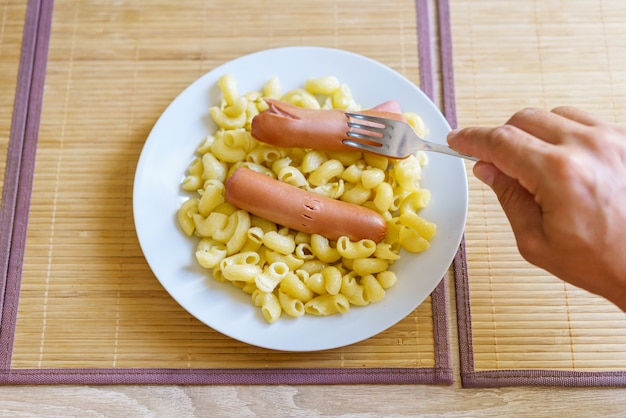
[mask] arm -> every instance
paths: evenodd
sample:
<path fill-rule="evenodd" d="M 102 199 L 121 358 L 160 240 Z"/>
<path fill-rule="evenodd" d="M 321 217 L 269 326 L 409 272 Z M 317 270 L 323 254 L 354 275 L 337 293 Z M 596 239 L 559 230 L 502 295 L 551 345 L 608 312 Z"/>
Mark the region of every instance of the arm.
<path fill-rule="evenodd" d="M 576 108 L 560 107 L 549 112 L 537 109 L 525 109 L 512 116 L 506 124 L 494 128 L 474 127 L 453 131 L 448 137 L 449 146 L 460 152 L 474 155 L 481 159 L 474 167 L 474 175 L 494 190 L 511 224 L 520 252 L 525 259 L 572 284 L 605 297 L 626 312 L 626 129 L 603 121 Z"/>

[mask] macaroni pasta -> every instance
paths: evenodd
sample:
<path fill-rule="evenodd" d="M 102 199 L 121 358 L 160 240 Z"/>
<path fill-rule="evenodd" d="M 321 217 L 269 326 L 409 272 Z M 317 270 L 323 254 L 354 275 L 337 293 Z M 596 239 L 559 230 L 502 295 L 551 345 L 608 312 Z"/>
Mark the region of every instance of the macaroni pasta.
<path fill-rule="evenodd" d="M 222 95 L 220 103 L 209 108 L 209 113 L 218 128 L 197 147 L 197 156 L 189 166 L 181 187 L 194 194 L 181 205 L 176 217 L 184 234 L 200 238 L 194 255 L 201 266 L 211 270 L 214 280 L 231 283 L 250 295 L 252 303 L 259 308 L 266 321 L 272 323 L 283 315 L 298 317 L 306 314 L 319 316 L 349 312 L 350 305 L 363 306 L 383 300 L 387 290 L 395 285 L 398 276 L 389 268 L 400 256 L 400 249 L 418 253 L 427 250 L 437 226 L 417 213 L 429 203 L 430 192 L 420 187 L 422 167 L 427 163 L 426 155 L 420 152 L 403 160 L 393 160 L 377 155 L 354 152 L 324 152 L 319 150 L 278 148 L 258 141 L 250 134 L 251 119 L 268 107 L 263 98 L 274 98 L 299 106 L 315 109 L 334 108 L 355 111 L 360 109 L 347 86 L 331 75 L 307 80 L 303 87 L 284 92 L 278 78 L 273 76 L 260 90 L 239 94 L 236 78 L 226 73 L 217 83 Z M 225 180 L 241 165 L 263 173 L 300 188 L 374 209 L 388 221 L 388 231 L 384 240 L 377 244 L 372 240 L 351 241 L 345 236 L 333 242 L 323 236 L 294 231 L 238 209 L 225 201 Z M 420 136 L 424 136 L 427 127 L 417 113 L 407 112 L 404 117 Z"/>

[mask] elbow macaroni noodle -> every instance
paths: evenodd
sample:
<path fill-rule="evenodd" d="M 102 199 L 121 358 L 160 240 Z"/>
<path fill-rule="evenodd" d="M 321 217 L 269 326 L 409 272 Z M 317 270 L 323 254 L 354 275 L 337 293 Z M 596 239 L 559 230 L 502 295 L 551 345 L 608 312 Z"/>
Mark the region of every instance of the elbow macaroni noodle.
<path fill-rule="evenodd" d="M 265 319 L 272 324 L 284 313 L 292 318 L 307 314 L 321 316 L 348 312 L 351 305 L 363 306 L 383 300 L 387 290 L 397 282 L 397 275 L 389 268 L 400 256 L 400 249 L 418 253 L 427 250 L 437 226 L 417 213 L 429 203 L 430 192 L 420 187 L 422 167 L 427 161 L 425 154 L 420 152 L 403 160 L 394 160 L 376 155 L 353 152 L 327 152 L 316 150 L 276 147 L 257 141 L 250 133 L 251 119 L 268 107 L 262 98 L 274 98 L 299 106 L 316 109 L 334 108 L 356 111 L 360 109 L 347 86 L 332 76 L 308 79 L 303 87 L 284 92 L 278 78 L 273 76 L 260 90 L 239 95 L 236 77 L 226 74 L 217 81 L 222 97 L 220 104 L 209 108 L 209 113 L 218 128 L 197 147 L 197 155 L 188 168 L 181 188 L 195 194 L 179 206 L 178 223 L 187 236 L 199 238 L 195 254 L 199 265 L 211 270 L 214 280 L 231 283 L 250 295 L 252 303 L 260 309 Z M 334 242 L 320 235 L 294 231 L 238 209 L 225 201 L 225 180 L 241 165 L 260 172 L 300 188 L 374 209 L 388 221 L 387 236 L 378 244 L 370 240 L 352 242 L 345 236 Z M 411 112 L 405 112 L 406 121 L 423 137 L 427 128 L 420 116 Z"/>

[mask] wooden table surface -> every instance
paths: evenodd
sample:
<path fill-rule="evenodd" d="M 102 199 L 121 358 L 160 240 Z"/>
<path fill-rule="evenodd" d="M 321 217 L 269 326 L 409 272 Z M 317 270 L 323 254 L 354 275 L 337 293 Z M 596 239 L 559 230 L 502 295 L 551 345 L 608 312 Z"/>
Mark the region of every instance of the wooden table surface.
<path fill-rule="evenodd" d="M 323 416 L 366 417 L 451 416 L 456 417 L 513 416 L 626 417 L 626 388 L 578 388 L 520 387 L 477 389 L 460 388 L 458 350 L 455 328 L 451 328 L 451 356 L 456 378 L 452 386 L 406 385 L 327 385 L 273 386 L 28 386 L 0 387 L 0 416 L 66 416 L 87 417 L 110 416 L 199 417 L 245 417 L 260 416 L 319 417 Z"/>
<path fill-rule="evenodd" d="M 77 416 L 81 417 L 114 416 L 196 417 L 203 416 L 225 417 L 276 416 L 305 417 L 328 416 L 357 417 L 390 416 L 452 416 L 456 417 L 499 416 L 552 416 L 587 417 L 591 416 L 616 417 L 624 416 L 626 409 L 626 389 L 602 388 L 535 388 L 462 389 L 457 381 L 453 386 L 386 385 L 332 386 L 104 386 L 0 387 L 0 416 Z"/>
<path fill-rule="evenodd" d="M 339 416 L 343 417 L 404 416 L 570 416 L 626 416 L 626 388 L 584 388 L 514 387 L 487 389 L 465 389 L 461 387 L 454 304 L 451 303 L 450 321 L 451 327 L 451 356 L 455 379 L 452 386 L 416 385 L 359 385 L 243 386 L 135 386 L 131 385 L 89 386 L 58 385 L 52 386 L 0 386 L 0 416 L 153 416 L 157 417 L 234 416 L 240 417 L 259 416 L 287 416 L 294 417 Z M 453 283 L 449 283 L 450 301 L 455 300 Z M 485 7 L 496 2 L 484 0 L 476 1 L 476 5 L 483 2 Z M 0 22 L 1 33 L 6 22 Z"/>

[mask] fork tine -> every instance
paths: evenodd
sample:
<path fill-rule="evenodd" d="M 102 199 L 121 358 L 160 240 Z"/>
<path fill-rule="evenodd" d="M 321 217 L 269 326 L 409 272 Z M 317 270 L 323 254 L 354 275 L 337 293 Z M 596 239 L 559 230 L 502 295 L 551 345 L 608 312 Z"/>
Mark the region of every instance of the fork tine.
<path fill-rule="evenodd" d="M 350 117 L 357 119 L 373 122 L 380 124 L 386 127 L 388 126 L 389 120 L 384 118 L 373 116 L 366 115 L 355 113 L 350 113 L 346 112 L 345 114 Z"/>
<path fill-rule="evenodd" d="M 385 137 L 367 135 L 363 133 L 348 131 L 346 135 L 353 138 L 361 139 L 367 141 L 374 142 L 378 144 L 383 144 L 384 142 Z"/>
<path fill-rule="evenodd" d="M 386 128 L 384 127 L 380 127 L 368 125 L 361 124 L 352 122 L 347 123 L 349 127 L 368 131 L 376 132 L 384 135 Z"/>
<path fill-rule="evenodd" d="M 346 139 L 342 141 L 345 144 L 351 146 L 355 148 L 360 149 L 374 153 L 374 154 L 385 155 L 385 150 L 389 147 L 385 144 L 379 143 L 381 145 L 374 145 L 356 141 Z"/>
<path fill-rule="evenodd" d="M 377 127 L 360 123 L 354 123 L 348 119 L 348 123 L 349 127 L 358 129 L 362 132 L 354 132 L 349 129 L 346 135 L 351 138 L 360 139 L 368 142 L 361 142 L 350 139 L 344 139 L 343 143 L 358 149 L 393 158 L 405 158 L 412 154 L 418 150 L 424 150 L 437 152 L 463 158 L 474 161 L 479 161 L 476 157 L 458 153 L 447 146 L 426 140 L 418 136 L 414 129 L 406 122 L 393 119 L 389 119 L 355 113 L 346 113 L 347 118 L 354 118 L 365 122 L 374 123 L 382 126 Z M 367 135 L 368 132 L 380 134 L 377 136 L 371 135 Z"/>
<path fill-rule="evenodd" d="M 347 136 L 366 141 L 373 142 L 372 146 L 376 149 L 385 144 L 385 141 L 389 140 L 390 137 L 387 131 L 388 127 L 385 120 L 380 118 L 372 118 L 368 116 L 360 114 L 346 112 L 346 116 L 361 120 L 375 123 L 382 126 L 367 125 L 362 123 L 353 122 L 348 120 L 347 124 L 350 128 L 346 134 Z M 358 129 L 360 132 L 353 131 L 352 129 Z M 352 143 L 356 143 L 356 141 L 349 141 Z"/>

